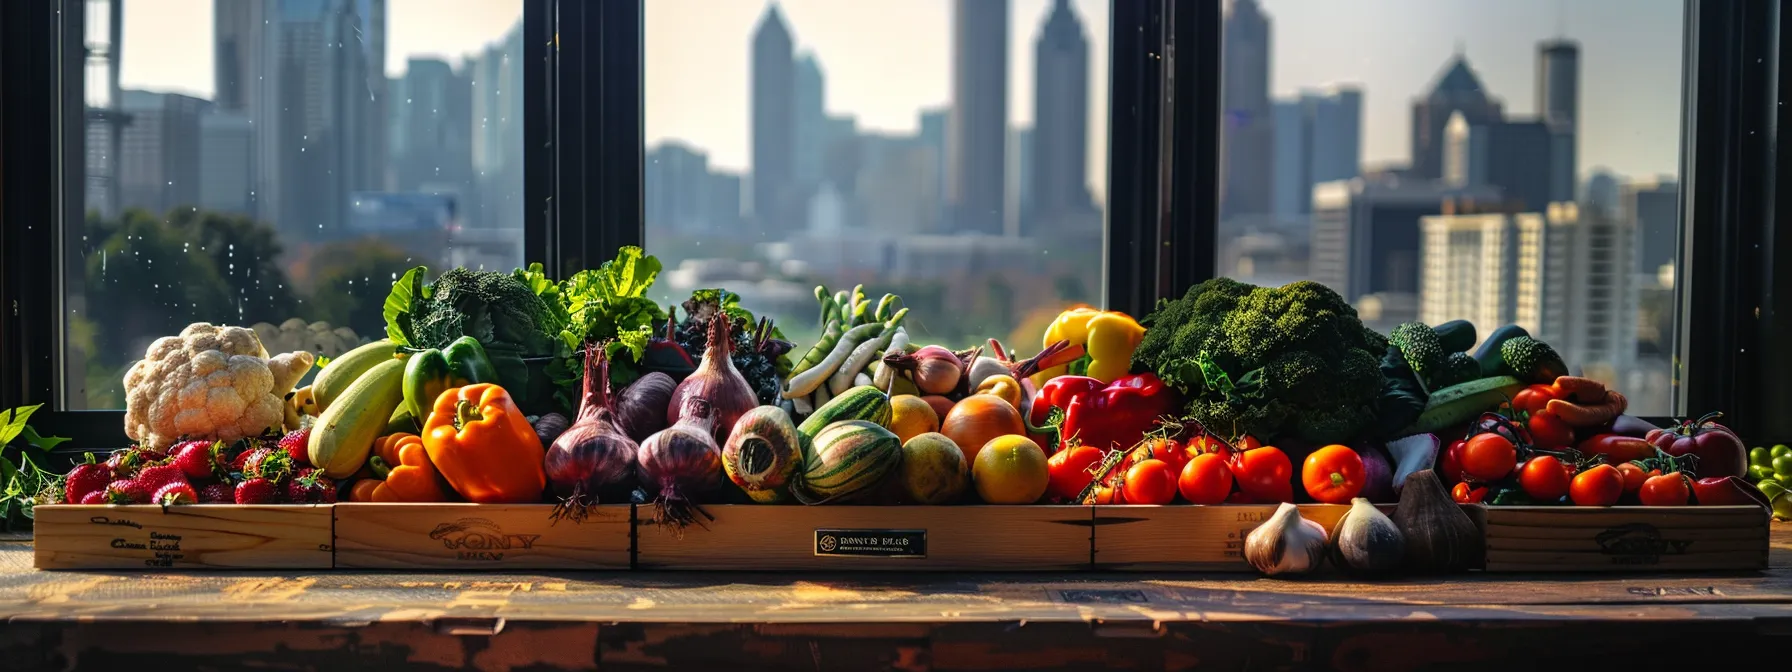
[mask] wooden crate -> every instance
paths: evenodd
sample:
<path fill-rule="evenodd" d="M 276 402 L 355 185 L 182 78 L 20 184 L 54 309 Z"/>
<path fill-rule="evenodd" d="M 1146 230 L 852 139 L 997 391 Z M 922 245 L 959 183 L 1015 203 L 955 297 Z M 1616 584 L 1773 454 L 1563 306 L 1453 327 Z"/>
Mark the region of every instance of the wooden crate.
<path fill-rule="evenodd" d="M 637 507 L 637 567 L 641 569 L 684 570 L 940 571 L 945 570 L 1000 571 L 1086 570 L 1090 565 L 1092 508 L 1077 506 L 821 506 L 711 505 L 704 508 L 715 520 L 703 520 L 704 526 L 688 526 L 681 534 L 658 524 L 652 506 Z"/>
<path fill-rule="evenodd" d="M 1095 569 L 1118 571 L 1254 571 L 1243 558 L 1242 551 L 1246 536 L 1275 512 L 1279 505 L 1229 505 L 1207 506 L 1181 505 L 1154 506 L 1134 505 L 1095 506 Z M 1347 505 L 1299 504 L 1302 517 L 1325 526 L 1329 534 L 1349 509 Z M 1483 524 L 1482 506 L 1463 506 L 1464 510 L 1478 526 Z M 1378 506 L 1385 513 L 1392 514 L 1394 507 L 1389 504 Z"/>
<path fill-rule="evenodd" d="M 1768 566 L 1770 516 L 1764 509 L 1752 506 L 1628 507 L 1488 507 L 1486 528 L 1488 572 L 1759 570 Z"/>
<path fill-rule="evenodd" d="M 626 504 L 592 507 L 583 522 L 551 520 L 552 505 L 433 504 L 344 503 L 335 506 L 336 568 L 408 569 L 425 568 L 478 569 L 629 569 L 631 562 L 632 507 Z"/>
<path fill-rule="evenodd" d="M 165 507 L 157 505 L 44 505 L 35 508 L 34 534 L 35 566 L 42 569 L 324 569 L 332 567 L 332 523 L 330 505 L 193 505 Z"/>

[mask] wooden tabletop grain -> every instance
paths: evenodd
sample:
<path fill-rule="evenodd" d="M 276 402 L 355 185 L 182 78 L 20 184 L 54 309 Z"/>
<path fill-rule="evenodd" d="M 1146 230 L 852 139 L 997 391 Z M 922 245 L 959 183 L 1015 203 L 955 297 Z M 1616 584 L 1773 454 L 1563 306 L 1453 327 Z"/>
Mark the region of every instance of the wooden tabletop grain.
<path fill-rule="evenodd" d="M 1705 665 L 1733 654 L 1786 651 L 1792 640 L 1792 525 L 1774 525 L 1771 567 L 1767 572 L 1603 576 L 1501 575 L 1361 581 L 1342 577 L 1284 580 L 1213 574 L 860 574 L 585 572 L 496 574 L 242 571 L 191 573 L 34 570 L 28 541 L 0 541 L 0 608 L 9 620 L 0 633 L 0 669 L 236 669 L 348 669 L 413 663 L 437 669 L 663 669 L 669 667 L 751 669 L 1426 669 L 1491 669 L 1546 657 L 1598 662 Z M 1691 645 L 1716 637 L 1725 647 Z"/>

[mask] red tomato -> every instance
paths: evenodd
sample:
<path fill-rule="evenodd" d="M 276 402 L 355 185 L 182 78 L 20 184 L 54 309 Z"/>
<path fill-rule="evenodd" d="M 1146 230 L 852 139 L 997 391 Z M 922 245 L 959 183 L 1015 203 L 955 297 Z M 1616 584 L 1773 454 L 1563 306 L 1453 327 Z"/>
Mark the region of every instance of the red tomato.
<path fill-rule="evenodd" d="M 1120 490 L 1110 485 L 1104 484 L 1097 487 L 1093 493 L 1092 504 L 1103 505 L 1125 504 L 1125 502 Z"/>
<path fill-rule="evenodd" d="M 1195 504 L 1212 505 L 1223 503 L 1232 490 L 1233 478 L 1231 469 L 1220 456 L 1212 454 L 1202 454 L 1194 457 L 1184 468 L 1179 477 L 1178 488 L 1182 497 Z"/>
<path fill-rule="evenodd" d="M 1467 445 L 1467 440 L 1458 440 L 1451 443 L 1444 451 L 1440 459 L 1440 468 L 1445 482 L 1450 483 L 1460 482 L 1462 478 L 1461 461 L 1462 454 Z"/>
<path fill-rule="evenodd" d="M 1241 449 L 1236 446 L 1230 446 L 1224 441 L 1213 435 L 1204 433 L 1189 440 L 1184 450 L 1191 455 L 1202 454 L 1216 454 L 1229 461 L 1234 454 Z"/>
<path fill-rule="evenodd" d="M 1127 503 L 1160 505 L 1172 502 L 1178 491 L 1177 476 L 1163 460 L 1147 459 L 1136 464 L 1127 472 L 1122 492 Z"/>
<path fill-rule="evenodd" d="M 1574 445 L 1574 430 L 1553 413 L 1546 411 L 1541 411 L 1530 416 L 1527 426 L 1533 442 L 1539 447 L 1550 450 L 1557 450 Z"/>
<path fill-rule="evenodd" d="M 1634 494 L 1640 489 L 1651 474 L 1638 465 L 1632 462 L 1625 462 L 1616 466 L 1624 480 L 1624 494 Z"/>
<path fill-rule="evenodd" d="M 1237 454 L 1232 466 L 1240 491 L 1257 503 L 1271 503 L 1292 502 L 1293 496 L 1292 476 L 1293 472 L 1291 461 L 1281 450 L 1273 447 L 1262 447 Z"/>
<path fill-rule="evenodd" d="M 1456 502 L 1462 504 L 1475 504 L 1483 501 L 1487 493 L 1487 487 L 1472 487 L 1468 482 L 1461 482 L 1456 484 L 1452 490 L 1452 499 Z"/>
<path fill-rule="evenodd" d="M 1360 456 L 1354 451 L 1344 445 L 1328 445 L 1313 452 L 1304 462 L 1302 472 L 1302 483 L 1307 492 L 1315 501 L 1331 504 L 1345 504 L 1362 491 L 1365 480 L 1364 464 Z"/>
<path fill-rule="evenodd" d="M 1611 506 L 1617 503 L 1623 493 L 1624 477 L 1616 468 L 1608 464 L 1601 464 L 1588 469 L 1575 476 L 1572 480 L 1570 490 L 1570 497 L 1574 504 L 1580 506 Z"/>
<path fill-rule="evenodd" d="M 1234 439 L 1231 443 L 1235 450 L 1241 451 L 1252 450 L 1263 447 L 1263 444 L 1256 438 L 1247 434 Z"/>
<path fill-rule="evenodd" d="M 1544 502 L 1556 502 L 1569 493 L 1571 481 L 1569 468 L 1561 463 L 1559 459 L 1548 455 L 1540 455 L 1527 460 L 1520 469 L 1519 482 L 1524 492 L 1532 498 Z"/>
<path fill-rule="evenodd" d="M 1517 393 L 1512 400 L 1511 404 L 1514 409 L 1526 412 L 1534 415 L 1545 410 L 1549 400 L 1559 398 L 1554 388 L 1550 385 L 1534 384 Z"/>
<path fill-rule="evenodd" d="M 1080 444 L 1053 454 L 1048 460 L 1048 470 L 1049 476 L 1048 493 L 1053 499 L 1066 500 L 1073 498 L 1093 481 L 1093 467 L 1103 459 L 1103 452 L 1093 447 Z"/>
<path fill-rule="evenodd" d="M 1499 480 L 1509 475 L 1516 465 L 1516 448 L 1512 441 L 1504 436 L 1496 433 L 1482 433 L 1470 438 L 1461 458 L 1461 466 L 1463 474 L 1476 480 L 1487 482 Z"/>
<path fill-rule="evenodd" d="M 1691 494 L 1687 477 L 1677 471 L 1668 474 L 1654 475 L 1647 479 L 1638 492 L 1640 502 L 1646 506 L 1683 506 L 1688 504 Z"/>
<path fill-rule="evenodd" d="M 1146 448 L 1150 458 L 1162 460 L 1168 465 L 1174 474 L 1179 474 L 1193 455 L 1189 453 L 1186 447 L 1170 439 L 1152 439 L 1146 441 Z"/>

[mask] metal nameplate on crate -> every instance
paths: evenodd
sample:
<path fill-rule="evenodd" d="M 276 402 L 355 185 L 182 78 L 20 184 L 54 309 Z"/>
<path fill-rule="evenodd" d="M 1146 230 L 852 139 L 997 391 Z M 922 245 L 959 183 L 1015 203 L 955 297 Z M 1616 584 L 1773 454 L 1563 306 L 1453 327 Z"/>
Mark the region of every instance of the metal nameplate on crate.
<path fill-rule="evenodd" d="M 825 528 L 814 530 L 814 552 L 815 556 L 838 557 L 874 557 L 925 558 L 927 553 L 927 532 L 923 529 L 832 529 Z"/>

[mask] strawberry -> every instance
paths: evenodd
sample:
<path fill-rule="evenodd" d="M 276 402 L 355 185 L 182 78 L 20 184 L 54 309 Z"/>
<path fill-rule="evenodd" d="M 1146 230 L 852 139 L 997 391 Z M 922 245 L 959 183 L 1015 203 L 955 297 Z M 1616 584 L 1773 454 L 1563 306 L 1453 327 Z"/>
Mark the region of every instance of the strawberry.
<path fill-rule="evenodd" d="M 169 483 L 157 489 L 152 497 L 152 502 L 164 505 L 185 504 L 191 504 L 198 503 L 198 496 L 191 485 L 184 481 Z"/>
<path fill-rule="evenodd" d="M 133 478 L 114 480 L 107 485 L 104 491 L 104 495 L 108 503 L 117 504 L 138 504 L 147 503 L 151 493 L 149 489 L 141 480 Z"/>
<path fill-rule="evenodd" d="M 89 494 L 103 491 L 112 478 L 109 467 L 96 463 L 92 453 L 86 453 L 86 462 L 78 464 L 68 473 L 65 483 L 64 502 L 81 503 Z"/>
<path fill-rule="evenodd" d="M 102 505 L 107 503 L 106 492 L 103 488 L 88 493 L 77 503 L 85 505 Z"/>
<path fill-rule="evenodd" d="M 214 476 L 219 461 L 218 452 L 223 444 L 200 441 L 189 441 L 175 445 L 171 451 L 174 464 L 179 467 L 188 479 L 202 479 Z"/>
<path fill-rule="evenodd" d="M 300 467 L 310 466 L 308 455 L 308 445 L 311 429 L 307 427 L 289 433 L 280 438 L 277 445 L 289 455 L 294 465 Z"/>
<path fill-rule="evenodd" d="M 234 501 L 238 504 L 266 504 L 276 502 L 278 491 L 273 482 L 264 478 L 254 477 L 243 481 L 236 486 L 234 493 Z"/>
<path fill-rule="evenodd" d="M 135 446 L 115 451 L 108 456 L 105 464 L 111 472 L 114 478 L 124 478 L 133 474 L 145 464 L 156 459 L 154 451 L 140 447 Z"/>
<path fill-rule="evenodd" d="M 262 478 L 276 482 L 283 481 L 292 473 L 294 465 L 291 456 L 282 449 L 265 447 L 256 449 L 244 463 L 242 471 L 244 476 L 250 478 Z"/>
<path fill-rule="evenodd" d="M 141 482 L 147 490 L 153 492 L 170 483 L 186 483 L 188 479 L 182 468 L 171 463 L 160 463 L 144 467 L 138 473 L 135 479 Z"/>
<path fill-rule="evenodd" d="M 287 486 L 287 501 L 294 503 L 333 503 L 336 499 L 336 487 L 334 481 L 316 469 L 306 468 L 298 471 Z"/>
<path fill-rule="evenodd" d="M 199 490 L 199 502 L 203 504 L 233 503 L 235 499 L 233 487 L 227 483 L 216 483 L 204 487 Z"/>

